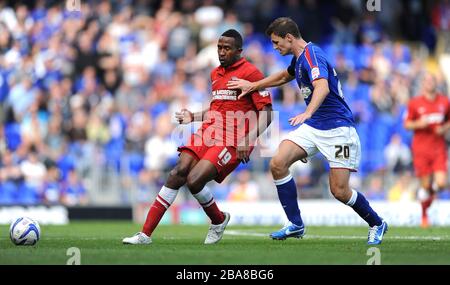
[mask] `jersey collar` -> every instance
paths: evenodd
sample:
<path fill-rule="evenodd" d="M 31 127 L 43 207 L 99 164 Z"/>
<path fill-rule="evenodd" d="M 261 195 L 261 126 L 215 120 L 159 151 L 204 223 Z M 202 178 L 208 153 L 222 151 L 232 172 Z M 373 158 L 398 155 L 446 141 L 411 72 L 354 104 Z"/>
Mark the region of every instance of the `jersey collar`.
<path fill-rule="evenodd" d="M 302 57 L 302 56 L 305 52 L 307 48 L 311 43 L 312 45 L 312 42 L 308 42 L 305 47 L 304 49 L 297 59 L 301 57 Z"/>

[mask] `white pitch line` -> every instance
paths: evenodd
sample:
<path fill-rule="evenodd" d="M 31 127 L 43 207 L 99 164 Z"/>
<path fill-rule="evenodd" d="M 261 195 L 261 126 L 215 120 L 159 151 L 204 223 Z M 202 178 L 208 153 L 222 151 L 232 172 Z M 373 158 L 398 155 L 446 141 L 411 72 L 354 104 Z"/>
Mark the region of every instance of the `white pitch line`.
<path fill-rule="evenodd" d="M 431 240 L 433 241 L 446 240 L 450 239 L 448 237 L 426 236 L 391 236 L 387 235 L 386 237 L 389 239 L 406 240 Z M 367 236 L 352 236 L 338 235 L 340 236 L 334 235 L 310 235 L 306 234 L 303 239 L 367 239 Z M 269 237 L 269 234 L 260 233 L 254 232 L 239 231 L 233 230 L 225 230 L 225 234 L 229 235 L 238 236 L 248 236 L 265 237 Z"/>
<path fill-rule="evenodd" d="M 76 238 L 77 241 L 87 241 L 96 240 L 101 241 L 99 240 L 104 240 L 103 238 L 87 237 L 85 238 Z M 66 240 L 71 239 L 73 238 L 61 237 L 46 237 L 43 239 L 54 240 Z M 5 240 L 9 240 L 9 238 L 0 238 L 0 241 Z"/>
<path fill-rule="evenodd" d="M 430 241 L 446 241 L 450 240 L 450 236 L 443 236 L 439 237 L 435 236 L 392 236 L 388 234 L 386 236 L 387 239 L 402 240 L 414 240 L 421 241 L 419 240 Z M 367 239 L 367 236 L 360 236 L 348 235 L 350 236 L 342 235 L 311 235 L 307 234 L 302 238 L 307 239 L 346 239 L 350 240 L 354 239 L 358 240 L 363 239 Z M 232 230 L 225 230 L 224 234 L 232 236 L 244 236 L 265 237 L 269 237 L 269 233 L 262 233 L 242 231 Z M 97 241 L 103 240 L 103 238 L 89 237 L 82 238 L 77 238 L 77 240 L 82 241 Z M 49 239 L 54 240 L 67 240 L 67 237 L 49 237 Z M 177 238 L 173 237 L 162 237 L 162 239 L 167 240 L 173 240 Z M 1 238 L 0 236 L 0 241 L 9 240 L 9 238 Z"/>

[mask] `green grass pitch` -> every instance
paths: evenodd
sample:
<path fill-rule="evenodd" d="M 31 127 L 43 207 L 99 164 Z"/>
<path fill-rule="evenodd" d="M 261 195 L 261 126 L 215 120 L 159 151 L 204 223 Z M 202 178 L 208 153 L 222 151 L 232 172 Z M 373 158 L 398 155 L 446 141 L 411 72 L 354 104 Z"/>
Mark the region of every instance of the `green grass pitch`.
<path fill-rule="evenodd" d="M 268 238 L 268 233 L 279 228 L 257 226 L 253 227 L 233 226 L 228 227 L 222 241 L 215 245 L 202 245 L 209 226 L 170 225 L 158 227 L 153 235 L 153 244 L 145 246 L 122 245 L 121 241 L 123 237 L 133 234 L 140 229 L 140 225 L 123 222 L 100 222 L 73 222 L 65 226 L 41 226 L 42 237 L 36 246 L 15 246 L 9 239 L 9 226 L 0 226 L 0 264 L 45 264 L 64 265 L 71 256 L 66 254 L 69 248 L 76 247 L 81 250 L 81 264 L 136 264 L 191 265 L 207 264 L 220 265 L 263 265 L 344 264 L 365 265 L 372 255 L 368 255 L 369 247 L 366 243 L 367 227 L 307 227 L 307 233 L 304 239 L 289 239 L 285 241 L 274 241 Z M 379 248 L 381 264 L 450 264 L 450 228 L 437 228 L 428 229 L 391 227 Z"/>

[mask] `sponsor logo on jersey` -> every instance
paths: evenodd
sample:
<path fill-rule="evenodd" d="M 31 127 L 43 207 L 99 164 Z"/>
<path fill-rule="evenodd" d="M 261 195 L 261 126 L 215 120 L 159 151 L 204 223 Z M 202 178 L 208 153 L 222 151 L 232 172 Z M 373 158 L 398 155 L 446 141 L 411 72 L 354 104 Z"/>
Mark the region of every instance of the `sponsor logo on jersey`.
<path fill-rule="evenodd" d="M 212 93 L 212 100 L 237 100 L 237 93 L 239 93 L 235 90 L 230 90 L 224 89 L 226 90 L 221 89 L 223 90 L 214 90 Z"/>
<path fill-rule="evenodd" d="M 317 79 L 320 75 L 320 71 L 318 67 L 316 67 L 311 70 L 312 80 L 313 80 Z"/>
<path fill-rule="evenodd" d="M 439 124 L 443 122 L 444 122 L 445 116 L 443 114 L 439 113 L 431 113 L 433 114 L 428 114 L 423 116 L 429 124 Z"/>

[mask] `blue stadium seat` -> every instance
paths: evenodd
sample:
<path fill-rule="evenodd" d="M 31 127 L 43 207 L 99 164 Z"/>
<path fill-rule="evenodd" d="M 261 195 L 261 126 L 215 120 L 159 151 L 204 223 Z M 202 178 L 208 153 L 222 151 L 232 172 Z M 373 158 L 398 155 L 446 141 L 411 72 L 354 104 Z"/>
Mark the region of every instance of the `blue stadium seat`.
<path fill-rule="evenodd" d="M 0 183 L 0 205 L 9 205 L 14 204 L 15 200 L 15 196 L 17 192 L 17 186 L 14 182 L 7 181 L 3 183 Z"/>
<path fill-rule="evenodd" d="M 35 205 L 41 202 L 41 200 L 39 196 L 38 197 L 37 189 L 31 186 L 29 186 L 24 183 L 22 184 L 21 184 L 17 193 L 16 199 L 16 203 L 24 205 Z"/>

